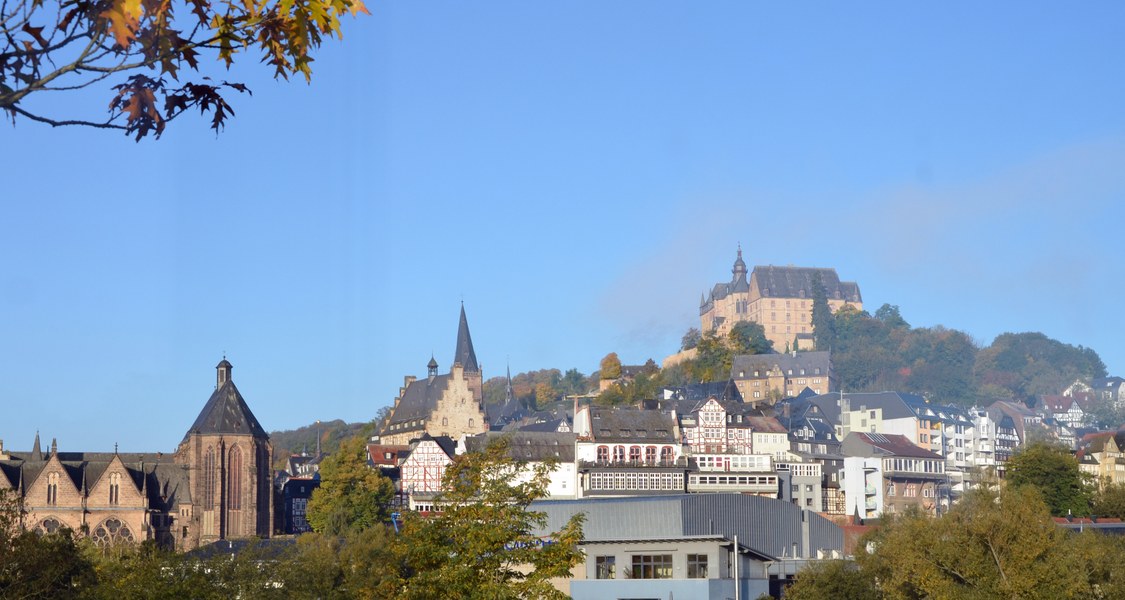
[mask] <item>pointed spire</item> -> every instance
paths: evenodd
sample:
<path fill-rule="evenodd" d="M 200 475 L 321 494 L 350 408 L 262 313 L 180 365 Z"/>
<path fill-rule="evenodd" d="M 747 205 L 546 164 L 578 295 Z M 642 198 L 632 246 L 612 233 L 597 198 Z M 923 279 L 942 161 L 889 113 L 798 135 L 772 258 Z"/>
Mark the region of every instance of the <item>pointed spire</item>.
<path fill-rule="evenodd" d="M 436 376 L 438 372 L 439 365 L 433 355 L 431 355 L 431 358 L 427 365 L 428 377 L 432 378 Z"/>
<path fill-rule="evenodd" d="M 454 363 L 459 363 L 463 368 L 465 372 L 479 372 L 480 370 L 475 353 L 470 334 L 463 302 L 462 300 L 455 355 L 454 358 Z"/>
<path fill-rule="evenodd" d="M 40 442 L 39 432 L 37 430 L 35 437 L 31 454 L 31 461 L 42 461 L 43 459 Z"/>
<path fill-rule="evenodd" d="M 50 455 L 53 456 L 57 455 L 57 440 L 56 438 L 52 438 L 51 448 L 50 451 Z"/>
<path fill-rule="evenodd" d="M 507 365 L 507 380 L 505 394 L 505 402 L 508 403 L 512 402 L 514 399 L 514 393 L 510 371 L 510 365 Z"/>
<path fill-rule="evenodd" d="M 732 268 L 732 273 L 734 276 L 734 281 L 737 282 L 741 279 L 745 279 L 747 268 L 742 256 L 741 245 L 739 242 L 738 247 L 736 260 Z"/>

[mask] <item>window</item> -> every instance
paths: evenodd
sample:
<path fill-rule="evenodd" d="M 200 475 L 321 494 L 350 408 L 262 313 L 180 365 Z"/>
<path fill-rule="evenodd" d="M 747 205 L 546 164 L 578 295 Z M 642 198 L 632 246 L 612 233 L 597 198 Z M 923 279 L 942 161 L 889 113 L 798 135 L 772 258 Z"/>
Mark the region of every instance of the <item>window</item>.
<path fill-rule="evenodd" d="M 613 579 L 616 577 L 615 572 L 615 556 L 595 556 L 596 574 L 596 579 Z"/>
<path fill-rule="evenodd" d="M 706 579 L 708 575 L 708 555 L 704 554 L 687 554 L 687 577 L 690 579 Z"/>
<path fill-rule="evenodd" d="M 204 459 L 203 488 L 203 497 L 202 501 L 204 510 L 213 510 L 214 506 L 215 478 L 215 452 L 213 447 L 209 447 Z"/>
<path fill-rule="evenodd" d="M 630 462 L 637 463 L 641 462 L 641 448 L 638 446 L 631 446 L 629 452 L 629 458 Z"/>
<path fill-rule="evenodd" d="M 227 493 L 228 499 L 228 508 L 231 510 L 240 510 L 242 497 L 242 470 L 243 466 L 242 459 L 242 452 L 238 446 L 233 446 L 229 452 L 228 467 L 228 489 Z"/>
<path fill-rule="evenodd" d="M 625 450 L 623 446 L 614 446 L 614 462 L 620 463 L 625 461 Z"/>
<path fill-rule="evenodd" d="M 597 462 L 608 462 L 609 458 L 609 451 L 607 446 L 597 446 Z"/>
<path fill-rule="evenodd" d="M 468 422 L 468 427 L 471 428 L 475 426 L 474 419 L 472 418 L 470 418 Z"/>
<path fill-rule="evenodd" d="M 666 554 L 664 555 L 636 555 L 632 557 L 632 578 L 637 579 L 672 579 L 672 554 Z"/>
<path fill-rule="evenodd" d="M 645 450 L 645 462 L 648 464 L 655 464 L 657 457 L 657 451 L 655 446 L 648 446 Z"/>
<path fill-rule="evenodd" d="M 446 426 L 448 425 L 448 421 L 447 417 L 443 417 L 442 420 L 442 426 Z"/>
<path fill-rule="evenodd" d="M 674 459 L 672 447 L 668 446 L 664 446 L 661 451 L 661 462 L 667 464 L 673 462 Z"/>
<path fill-rule="evenodd" d="M 50 473 L 47 478 L 47 505 L 53 505 L 57 504 L 58 484 L 58 473 Z"/>
<path fill-rule="evenodd" d="M 119 504 L 120 480 L 120 473 L 114 473 L 110 475 L 109 496 L 109 504 Z"/>

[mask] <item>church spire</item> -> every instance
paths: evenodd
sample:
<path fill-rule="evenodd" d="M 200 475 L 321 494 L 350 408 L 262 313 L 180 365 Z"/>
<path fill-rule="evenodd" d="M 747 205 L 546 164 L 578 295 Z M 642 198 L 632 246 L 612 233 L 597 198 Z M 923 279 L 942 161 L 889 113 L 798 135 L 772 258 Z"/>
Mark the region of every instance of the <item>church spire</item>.
<path fill-rule="evenodd" d="M 40 441 L 39 433 L 37 430 L 35 437 L 31 454 L 31 461 L 41 461 L 43 460 Z"/>
<path fill-rule="evenodd" d="M 465 372 L 479 372 L 480 370 L 472 343 L 463 302 L 461 305 L 460 318 L 454 359 L 454 363 L 459 363 L 463 368 Z"/>
<path fill-rule="evenodd" d="M 514 397 L 514 393 L 510 371 L 510 364 L 507 367 L 507 380 L 505 394 L 505 403 L 509 403 L 513 401 Z"/>
<path fill-rule="evenodd" d="M 232 364 L 224 356 L 220 363 L 216 366 L 217 372 L 217 377 L 216 390 L 225 383 L 231 379 Z"/>

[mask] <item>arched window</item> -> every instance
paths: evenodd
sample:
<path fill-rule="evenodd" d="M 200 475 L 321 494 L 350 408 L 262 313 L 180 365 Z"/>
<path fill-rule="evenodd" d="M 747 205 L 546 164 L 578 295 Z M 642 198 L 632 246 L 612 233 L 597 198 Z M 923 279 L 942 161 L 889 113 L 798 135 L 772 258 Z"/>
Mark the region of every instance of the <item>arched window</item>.
<path fill-rule="evenodd" d="M 475 424 L 475 422 L 473 418 L 470 418 L 468 422 L 468 427 L 472 428 Z"/>
<path fill-rule="evenodd" d="M 620 463 L 625 461 L 625 450 L 624 446 L 614 446 L 614 462 Z"/>
<path fill-rule="evenodd" d="M 635 463 L 639 463 L 641 460 L 641 448 L 638 446 L 631 446 L 629 452 L 629 458 L 630 462 Z"/>
<path fill-rule="evenodd" d="M 661 462 L 665 464 L 670 464 L 674 461 L 673 450 L 671 446 L 664 446 L 661 451 Z"/>
<path fill-rule="evenodd" d="M 597 446 L 597 462 L 609 462 L 609 450 L 607 446 Z"/>
<path fill-rule="evenodd" d="M 214 501 L 216 477 L 215 452 L 214 447 L 209 447 L 205 455 L 204 460 L 202 477 L 203 483 L 203 493 L 202 504 L 204 510 L 214 510 Z"/>
<path fill-rule="evenodd" d="M 645 462 L 650 465 L 655 464 L 657 459 L 657 450 L 655 446 L 648 446 L 645 450 Z"/>
<path fill-rule="evenodd" d="M 58 494 L 58 484 L 59 476 L 57 472 L 48 473 L 47 480 L 47 505 L 53 505 L 57 504 Z"/>
<path fill-rule="evenodd" d="M 443 417 L 442 420 L 442 426 L 446 426 L 448 425 L 448 421 L 447 417 Z"/>
<path fill-rule="evenodd" d="M 95 544 L 102 546 L 113 545 L 123 542 L 133 542 L 134 538 L 130 530 L 123 522 L 116 518 L 109 518 L 104 521 L 95 528 L 91 536 Z"/>
<path fill-rule="evenodd" d="M 114 505 L 119 503 L 120 483 L 120 473 L 114 473 L 110 475 L 109 494 L 109 503 Z"/>
<path fill-rule="evenodd" d="M 242 453 L 238 446 L 233 446 L 229 452 L 227 489 L 228 507 L 231 510 L 241 510 L 243 466 Z"/>

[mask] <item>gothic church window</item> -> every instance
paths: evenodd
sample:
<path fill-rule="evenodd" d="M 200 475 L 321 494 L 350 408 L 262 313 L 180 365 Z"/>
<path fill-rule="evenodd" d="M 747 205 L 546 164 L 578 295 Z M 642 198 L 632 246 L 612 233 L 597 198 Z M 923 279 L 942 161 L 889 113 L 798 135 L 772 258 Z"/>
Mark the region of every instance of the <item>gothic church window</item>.
<path fill-rule="evenodd" d="M 238 446 L 233 446 L 229 452 L 228 471 L 228 506 L 230 510 L 241 510 L 242 488 L 242 452 Z"/>
<path fill-rule="evenodd" d="M 114 473 L 110 475 L 109 496 L 109 504 L 119 504 L 120 480 L 120 473 Z"/>
<path fill-rule="evenodd" d="M 58 496 L 58 473 L 52 473 L 48 474 L 47 481 L 47 505 L 53 505 L 57 504 Z"/>
<path fill-rule="evenodd" d="M 203 510 L 214 510 L 215 481 L 216 477 L 215 468 L 215 453 L 214 448 L 209 447 L 204 458 L 203 471 Z"/>
<path fill-rule="evenodd" d="M 104 547 L 114 545 L 123 542 L 134 542 L 134 537 L 128 527 L 117 518 L 109 518 L 102 522 L 94 531 L 91 537 L 96 545 Z"/>

